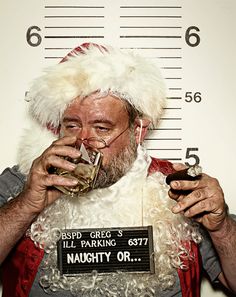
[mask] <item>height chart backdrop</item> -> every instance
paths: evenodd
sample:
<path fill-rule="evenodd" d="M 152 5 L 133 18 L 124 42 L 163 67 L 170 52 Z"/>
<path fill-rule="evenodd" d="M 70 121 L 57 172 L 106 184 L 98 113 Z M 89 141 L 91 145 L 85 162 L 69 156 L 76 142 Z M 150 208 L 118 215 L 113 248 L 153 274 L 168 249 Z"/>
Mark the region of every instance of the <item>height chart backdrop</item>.
<path fill-rule="evenodd" d="M 131 49 L 155 61 L 160 67 L 167 84 L 168 98 L 168 105 L 159 127 L 148 136 L 146 143 L 151 155 L 175 162 L 181 162 L 192 165 L 200 163 L 205 172 L 218 178 L 224 190 L 227 202 L 232 212 L 236 213 L 236 203 L 234 189 L 235 170 L 236 166 L 235 149 L 236 141 L 234 131 L 236 127 L 235 109 L 236 105 L 235 69 L 236 65 L 235 53 L 236 47 L 235 29 L 236 25 L 236 2 L 232 0 L 88 0 L 44 0 L 40 1 L 22 0 L 0 0 L 1 66 L 0 70 L 1 88 L 0 111 L 0 127 L 1 143 L 0 172 L 6 167 L 15 164 L 17 146 L 23 129 L 26 125 L 25 108 L 27 104 L 24 100 L 30 81 L 41 73 L 42 68 L 56 63 L 74 47 L 84 42 L 90 42 L 117 46 L 123 49 Z M 203 285 L 203 296 L 209 294 L 210 287 Z"/>

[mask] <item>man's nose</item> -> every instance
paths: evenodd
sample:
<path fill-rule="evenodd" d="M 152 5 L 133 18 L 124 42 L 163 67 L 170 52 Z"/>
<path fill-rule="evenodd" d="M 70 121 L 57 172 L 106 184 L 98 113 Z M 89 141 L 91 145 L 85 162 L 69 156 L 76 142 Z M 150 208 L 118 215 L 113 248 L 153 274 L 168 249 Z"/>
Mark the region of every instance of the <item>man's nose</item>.
<path fill-rule="evenodd" d="M 76 134 L 77 138 L 82 139 L 82 140 L 87 139 L 91 137 L 92 137 L 92 131 L 91 127 L 84 126 L 82 127 L 78 130 Z"/>
<path fill-rule="evenodd" d="M 86 141 L 90 136 L 91 138 L 91 133 L 90 129 L 89 129 L 85 127 L 83 127 L 77 135 L 76 146 L 80 145 L 78 146 L 80 146 L 83 141 L 85 142 L 86 145 Z"/>

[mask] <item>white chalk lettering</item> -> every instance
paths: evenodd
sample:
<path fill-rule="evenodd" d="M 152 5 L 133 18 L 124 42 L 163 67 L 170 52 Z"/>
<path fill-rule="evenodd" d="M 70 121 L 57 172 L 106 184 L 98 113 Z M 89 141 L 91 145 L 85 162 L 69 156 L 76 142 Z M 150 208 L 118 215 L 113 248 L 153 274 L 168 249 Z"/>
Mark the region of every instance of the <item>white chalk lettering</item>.
<path fill-rule="evenodd" d="M 123 235 L 123 231 L 122 230 L 118 230 L 117 237 L 122 237 Z"/>
<path fill-rule="evenodd" d="M 76 248 L 75 244 L 74 246 L 74 241 L 72 240 L 73 241 L 69 241 L 65 240 L 67 241 L 63 241 L 63 248 Z"/>
<path fill-rule="evenodd" d="M 69 264 L 74 262 L 74 254 L 67 254 L 67 263 Z"/>
<path fill-rule="evenodd" d="M 130 252 L 128 251 L 119 251 L 117 254 L 117 258 L 119 262 L 127 262 L 131 261 L 130 258 Z"/>
<path fill-rule="evenodd" d="M 98 252 L 96 253 L 67 253 L 67 264 L 86 263 L 98 263 L 109 262 L 110 260 L 110 258 L 111 252 Z"/>
<path fill-rule="evenodd" d="M 62 232 L 61 234 L 61 238 L 62 240 L 73 239 L 80 239 L 82 237 L 82 233 L 80 232 Z"/>
<path fill-rule="evenodd" d="M 92 240 L 81 240 L 81 247 L 85 248 L 88 247 L 103 247 L 112 246 L 116 246 L 116 242 L 115 239 L 101 239 L 95 240 L 96 239 Z"/>
<path fill-rule="evenodd" d="M 106 231 L 102 230 L 103 231 L 98 231 L 90 232 L 90 237 L 93 238 L 109 238 L 111 237 L 111 233 L 110 231 Z"/>

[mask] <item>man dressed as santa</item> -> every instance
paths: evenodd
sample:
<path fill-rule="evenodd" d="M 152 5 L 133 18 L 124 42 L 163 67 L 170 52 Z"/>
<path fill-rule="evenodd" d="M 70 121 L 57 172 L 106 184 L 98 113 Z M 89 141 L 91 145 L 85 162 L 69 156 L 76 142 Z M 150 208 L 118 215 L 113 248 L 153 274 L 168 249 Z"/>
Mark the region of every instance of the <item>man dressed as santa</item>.
<path fill-rule="evenodd" d="M 219 280 L 227 287 L 235 291 L 236 264 L 231 263 L 235 253 L 234 248 L 236 224 L 227 213 L 222 191 L 217 180 L 205 174 L 195 180 L 174 180 L 167 186 L 166 176 L 185 167 L 150 157 L 142 144 L 149 126 L 156 127 L 166 103 L 164 82 L 158 68 L 150 61 L 131 52 L 125 52 L 117 49 L 90 44 L 84 44 L 74 50 L 57 65 L 48 68 L 44 74 L 34 81 L 28 94 L 30 122 L 30 128 L 26 131 L 19 148 L 18 165 L 4 171 L 0 180 L 0 201 L 3 205 L 0 211 L 1 244 L 0 251 L 3 274 L 3 296 L 8 297 L 20 296 L 61 296 L 199 296 L 202 269 L 206 271 L 213 282 Z M 121 235 L 126 228 L 133 230 L 151 225 L 152 249 L 150 255 L 154 262 L 152 272 L 127 271 L 125 261 L 121 270 L 112 269 L 107 273 L 100 273 L 94 269 L 86 273 L 76 272 L 71 275 L 62 272 L 58 261 L 61 251 L 57 246 L 67 230 L 74 230 L 75 234 L 82 234 L 82 230 L 91 231 L 100 238 L 99 247 L 107 247 L 112 229 L 118 230 Z M 89 241 L 86 245 L 95 247 L 95 253 L 80 253 L 77 262 L 85 262 L 85 256 L 97 257 L 98 241 Z M 111 252 L 102 252 L 99 256 L 104 258 L 109 265 Z M 94 166 L 92 160 L 98 156 L 99 160 Z M 116 246 L 116 241 L 109 240 L 110 244 Z M 214 251 L 211 240 L 216 248 L 218 255 Z M 127 262 L 133 260 L 127 255 Z M 221 247 L 226 247 L 224 254 Z"/>

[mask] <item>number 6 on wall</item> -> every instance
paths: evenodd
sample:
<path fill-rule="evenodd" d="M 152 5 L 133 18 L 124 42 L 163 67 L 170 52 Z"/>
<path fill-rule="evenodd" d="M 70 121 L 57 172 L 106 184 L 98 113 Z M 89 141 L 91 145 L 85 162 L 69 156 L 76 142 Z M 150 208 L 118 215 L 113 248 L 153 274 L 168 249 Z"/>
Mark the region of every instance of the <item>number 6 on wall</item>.
<path fill-rule="evenodd" d="M 32 26 L 28 28 L 26 35 L 27 42 L 30 46 L 35 47 L 39 46 L 40 45 L 42 41 L 42 37 L 41 36 L 38 32 L 41 32 L 41 29 L 37 26 Z"/>

